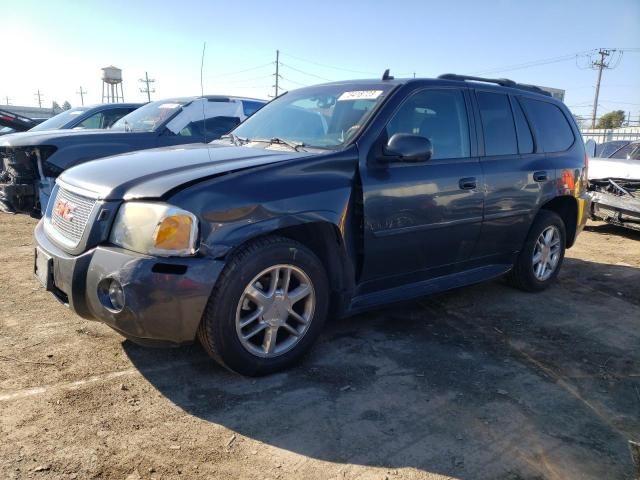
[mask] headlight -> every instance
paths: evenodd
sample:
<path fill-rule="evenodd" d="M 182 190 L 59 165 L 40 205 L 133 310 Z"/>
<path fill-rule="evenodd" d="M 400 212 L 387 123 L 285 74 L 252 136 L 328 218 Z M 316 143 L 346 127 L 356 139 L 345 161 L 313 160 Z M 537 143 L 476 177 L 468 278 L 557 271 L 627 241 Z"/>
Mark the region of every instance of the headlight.
<path fill-rule="evenodd" d="M 182 256 L 193 255 L 197 249 L 198 224 L 197 219 L 192 213 L 164 203 L 149 203 L 132 201 L 123 203 L 118 212 L 110 236 L 110 241 L 114 244 L 136 252 L 161 256 Z"/>

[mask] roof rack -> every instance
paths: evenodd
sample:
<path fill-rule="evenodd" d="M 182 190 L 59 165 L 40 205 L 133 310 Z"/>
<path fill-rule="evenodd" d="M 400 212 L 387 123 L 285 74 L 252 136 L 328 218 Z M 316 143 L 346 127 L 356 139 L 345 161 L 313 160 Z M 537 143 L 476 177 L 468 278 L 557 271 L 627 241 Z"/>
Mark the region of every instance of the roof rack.
<path fill-rule="evenodd" d="M 515 83 L 515 81 L 508 79 L 495 79 L 455 74 L 448 73 L 450 74 L 443 74 L 438 77 L 438 79 L 464 81 L 471 81 L 487 83 L 493 83 L 501 86 L 519 89 L 533 92 L 549 96 L 553 96 L 548 92 L 539 87 L 532 85 Z"/>

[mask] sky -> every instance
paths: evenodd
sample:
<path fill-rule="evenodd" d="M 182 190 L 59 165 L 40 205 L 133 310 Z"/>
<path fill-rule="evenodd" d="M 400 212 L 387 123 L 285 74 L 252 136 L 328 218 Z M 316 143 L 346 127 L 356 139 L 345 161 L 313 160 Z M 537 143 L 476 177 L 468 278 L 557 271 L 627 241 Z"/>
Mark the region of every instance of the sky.
<path fill-rule="evenodd" d="M 73 1 L 0 0 L 0 28 L 4 36 L 0 52 L 0 105 L 5 104 L 37 106 L 36 91 L 43 93 L 43 106 L 69 101 L 73 106 L 80 105 L 79 87 L 86 89 L 85 104 L 101 102 L 101 68 L 112 64 L 122 69 L 125 101 L 146 101 L 146 94 L 139 91 L 146 71 L 155 81 L 151 100 L 199 94 L 203 45 L 206 41 L 203 74 L 204 94 L 241 95 L 267 99 L 273 92 L 276 50 L 280 49 L 280 86 L 285 90 L 335 80 L 379 77 L 387 67 L 395 77 L 435 77 L 442 73 L 481 74 L 567 90 L 565 100 L 575 114 L 590 116 L 597 73 L 588 67 L 595 58 L 589 53 L 599 48 L 617 49 L 609 69 L 603 72 L 598 114 L 620 109 L 631 112 L 632 119 L 640 119 L 640 0 L 578 1 L 571 0 L 469 1 L 396 0 L 388 3 L 371 0 L 257 1 L 224 2 L 213 0 L 149 1 L 145 0 Z"/>

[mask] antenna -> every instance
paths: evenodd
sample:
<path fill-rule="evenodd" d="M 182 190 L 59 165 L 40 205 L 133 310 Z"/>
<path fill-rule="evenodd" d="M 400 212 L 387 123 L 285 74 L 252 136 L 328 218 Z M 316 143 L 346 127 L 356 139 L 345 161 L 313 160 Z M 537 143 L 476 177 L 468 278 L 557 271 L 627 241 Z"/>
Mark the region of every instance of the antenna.
<path fill-rule="evenodd" d="M 204 42 L 203 47 L 201 61 L 200 83 L 201 89 L 201 94 L 202 100 L 204 100 L 203 74 L 205 54 L 206 48 L 206 42 Z M 206 122 L 205 109 L 205 105 L 204 101 L 202 102 L 203 124 L 203 129 L 204 143 L 207 143 L 206 134 Z"/>

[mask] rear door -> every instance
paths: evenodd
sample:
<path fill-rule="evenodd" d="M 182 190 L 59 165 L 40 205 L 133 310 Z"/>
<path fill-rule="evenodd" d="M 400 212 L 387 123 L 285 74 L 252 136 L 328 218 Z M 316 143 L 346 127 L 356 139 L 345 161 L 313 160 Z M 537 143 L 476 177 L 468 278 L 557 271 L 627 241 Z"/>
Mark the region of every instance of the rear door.
<path fill-rule="evenodd" d="M 474 257 L 485 263 L 509 261 L 511 254 L 520 249 L 541 199 L 546 196 L 551 196 L 555 180 L 555 171 L 549 168 L 542 146 L 537 141 L 529 122 L 518 99 L 503 92 L 477 90 L 475 94 L 476 100 L 476 111 L 481 125 L 479 143 L 484 154 L 481 158 L 484 181 L 484 219 L 481 236 Z"/>
<path fill-rule="evenodd" d="M 482 175 L 471 134 L 473 130 L 469 121 L 470 104 L 466 89 L 435 87 L 421 89 L 409 95 L 398 107 L 370 152 L 366 168 L 361 169 L 365 219 L 364 234 L 365 251 L 362 280 L 366 282 L 395 276 L 397 281 L 384 281 L 385 286 L 418 281 L 451 272 L 457 263 L 465 262 L 472 253 L 479 235 L 482 220 L 483 196 L 481 189 Z M 415 163 L 385 160 L 381 147 L 394 133 L 411 133 L 429 138 L 433 146 L 433 156 L 429 161 Z"/>

